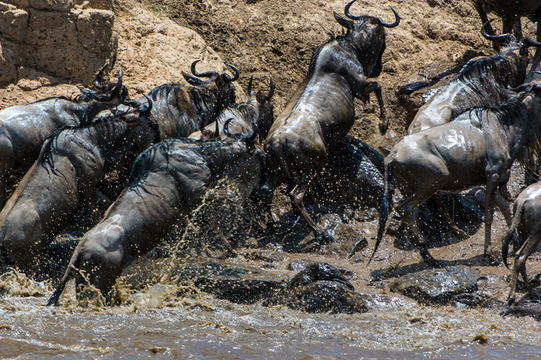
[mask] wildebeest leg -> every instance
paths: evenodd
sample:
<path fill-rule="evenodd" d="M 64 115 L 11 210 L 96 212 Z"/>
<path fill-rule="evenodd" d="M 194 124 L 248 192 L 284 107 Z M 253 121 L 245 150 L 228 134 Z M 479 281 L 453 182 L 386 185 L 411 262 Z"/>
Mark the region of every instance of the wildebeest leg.
<path fill-rule="evenodd" d="M 434 265 L 436 262 L 435 260 L 428 251 L 427 242 L 420 229 L 418 223 L 419 205 L 428 198 L 425 196 L 421 197 L 419 193 L 415 193 L 404 200 L 397 206 L 396 211 L 400 214 L 403 221 L 406 222 L 414 234 L 414 238 L 418 249 L 423 260 L 430 265 Z"/>
<path fill-rule="evenodd" d="M 482 25 L 483 26 L 484 24 L 488 22 L 488 17 L 483 7 L 482 2 L 483 1 L 476 1 L 475 0 L 474 5 L 481 19 Z M 489 24 L 487 25 L 486 26 L 486 30 L 487 34 L 492 35 L 496 34 L 495 33 L 491 25 Z M 500 47 L 495 40 L 493 43 L 493 48 L 498 52 L 500 51 Z"/>
<path fill-rule="evenodd" d="M 293 188 L 289 193 L 290 198 L 292 202 L 304 218 L 314 233 L 314 238 L 313 243 L 319 244 L 323 241 L 327 242 L 332 240 L 328 235 L 324 234 L 324 230 L 319 226 L 316 223 L 310 215 L 304 205 L 303 200 L 307 189 L 305 183 L 302 179 L 300 184 L 296 184 Z"/>
<path fill-rule="evenodd" d="M 389 123 L 386 116 L 382 94 L 382 91 L 380 86 L 377 82 L 373 81 L 372 81 L 368 83 L 368 86 L 369 92 L 374 92 L 376 96 L 380 110 L 380 119 L 379 126 L 380 134 L 383 135 L 385 134 L 389 125 Z"/>
<path fill-rule="evenodd" d="M 497 204 L 505 219 L 506 223 L 508 227 L 511 226 L 512 218 L 509 204 L 502 194 L 501 192 L 505 190 L 507 190 L 505 186 L 506 185 L 504 185 L 500 187 L 500 191 L 496 191 L 495 193 L 495 197 L 496 203 Z"/>
<path fill-rule="evenodd" d="M 451 231 L 455 236 L 459 238 L 463 238 L 468 235 L 465 231 L 459 228 L 455 223 L 453 217 L 449 212 L 448 208 L 439 195 L 433 197 L 437 207 L 441 212 L 444 219 L 447 223 Z M 451 198 L 452 205 L 454 209 L 455 198 Z"/>
<path fill-rule="evenodd" d="M 538 66 L 541 62 L 541 48 L 537 47 L 536 48 L 536 49 L 531 68 L 526 78 L 526 82 L 529 82 L 533 80 L 535 73 L 535 72 L 538 68 Z M 538 20 L 537 31 L 537 42 L 541 41 L 541 19 Z"/>
<path fill-rule="evenodd" d="M 537 246 L 539 241 L 535 237 L 530 234 L 522 246 L 517 253 L 515 257 L 515 261 L 512 268 L 512 277 L 510 287 L 510 291 L 508 297 L 508 303 L 511 304 L 514 302 L 514 296 L 518 279 L 519 271 L 522 276 L 526 286 L 528 286 L 528 280 L 526 272 L 526 261 L 529 256 L 533 253 Z"/>
<path fill-rule="evenodd" d="M 493 221 L 493 213 L 494 203 L 495 199 L 496 185 L 494 181 L 489 180 L 487 186 L 485 196 L 485 231 L 484 254 L 485 256 L 489 256 L 488 252 L 491 242 L 491 228 Z"/>

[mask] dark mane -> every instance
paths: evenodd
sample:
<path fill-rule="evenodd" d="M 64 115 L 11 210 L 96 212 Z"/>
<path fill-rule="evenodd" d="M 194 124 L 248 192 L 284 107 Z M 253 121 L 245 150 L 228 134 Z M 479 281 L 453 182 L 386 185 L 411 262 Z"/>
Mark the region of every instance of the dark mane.
<path fill-rule="evenodd" d="M 478 92 L 484 93 L 483 88 L 488 87 L 487 81 L 493 80 L 485 74 L 492 74 L 501 81 L 514 75 L 514 67 L 509 65 L 508 52 L 491 56 L 478 59 L 473 59 L 467 62 L 451 82 L 459 82 L 463 83 L 475 91 Z"/>
<path fill-rule="evenodd" d="M 163 84 L 151 90 L 148 94 L 152 99 L 156 99 L 156 98 L 159 94 L 160 93 L 164 92 L 168 94 L 174 89 L 178 88 L 179 87 L 184 87 L 184 85 L 177 83 L 170 83 L 168 84 Z"/>
<path fill-rule="evenodd" d="M 53 153 L 57 145 L 58 138 L 63 131 L 72 131 L 76 132 L 91 128 L 99 127 L 103 128 L 103 132 L 109 133 L 111 130 L 110 124 L 121 115 L 112 113 L 90 123 L 85 123 L 75 126 L 65 126 L 56 130 L 44 143 L 38 160 L 43 167 L 48 171 L 47 165 L 56 175 L 55 167 L 54 169 Z M 97 147 L 101 147 L 110 142 L 109 136 L 99 136 L 94 139 L 97 143 Z"/>

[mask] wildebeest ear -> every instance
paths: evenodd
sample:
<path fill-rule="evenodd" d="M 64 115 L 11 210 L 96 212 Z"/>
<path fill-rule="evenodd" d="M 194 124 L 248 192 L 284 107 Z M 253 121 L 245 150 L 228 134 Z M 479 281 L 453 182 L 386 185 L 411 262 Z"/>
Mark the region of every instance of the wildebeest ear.
<path fill-rule="evenodd" d="M 336 20 L 339 24 L 347 29 L 353 29 L 354 23 L 353 21 L 345 18 L 339 15 L 335 12 L 334 11 L 334 16 Z"/>
<path fill-rule="evenodd" d="M 188 74 L 183 71 L 182 74 L 185 79 L 190 85 L 197 86 L 201 85 L 203 82 L 203 81 L 195 77 Z"/>

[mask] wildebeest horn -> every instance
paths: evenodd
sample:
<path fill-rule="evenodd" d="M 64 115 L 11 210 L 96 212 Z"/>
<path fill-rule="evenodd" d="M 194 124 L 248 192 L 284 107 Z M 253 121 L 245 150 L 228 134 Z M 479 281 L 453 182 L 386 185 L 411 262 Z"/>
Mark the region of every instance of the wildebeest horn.
<path fill-rule="evenodd" d="M 275 87 L 271 76 L 270 81 L 270 87 L 269 92 L 266 97 L 265 99 L 268 101 L 270 101 L 274 94 Z"/>
<path fill-rule="evenodd" d="M 139 106 L 139 110 L 140 114 L 149 114 L 153 106 L 153 103 L 150 97 L 145 94 L 144 95 L 145 99 L 146 97 L 147 103 L 148 104 L 142 104 Z"/>
<path fill-rule="evenodd" d="M 225 64 L 229 67 L 234 71 L 235 75 L 232 77 L 231 78 L 228 74 L 224 73 L 224 77 L 227 81 L 231 82 L 235 81 L 239 78 L 240 74 L 240 71 L 234 66 L 230 64 Z"/>
<path fill-rule="evenodd" d="M 521 42 L 522 46 L 527 47 L 533 46 L 534 47 L 541 47 L 541 43 L 536 41 L 529 37 L 523 37 L 520 41 L 520 44 Z"/>
<path fill-rule="evenodd" d="M 482 35 L 488 40 L 494 41 L 511 42 L 516 40 L 514 36 L 511 34 L 493 35 L 489 35 L 487 32 L 486 27 L 495 19 L 491 19 L 484 24 L 481 30 Z"/>
<path fill-rule="evenodd" d="M 197 86 L 201 85 L 203 82 L 202 80 L 188 74 L 186 72 L 182 71 L 182 74 L 184 78 L 190 85 Z"/>
<path fill-rule="evenodd" d="M 358 20 L 362 17 L 361 16 L 357 16 L 353 15 L 349 12 L 349 10 L 351 6 L 356 0 L 352 0 L 352 1 L 348 3 L 345 7 L 345 15 L 349 18 L 354 20 Z"/>
<path fill-rule="evenodd" d="M 199 59 L 193 62 L 191 66 L 191 70 L 192 74 L 198 77 L 210 77 L 215 76 L 217 75 L 216 71 L 209 71 L 202 73 L 198 73 L 196 70 L 196 64 L 201 60 Z"/>
<path fill-rule="evenodd" d="M 252 90 L 253 74 L 250 78 L 247 89 L 247 92 L 249 96 L 252 96 Z"/>
<path fill-rule="evenodd" d="M 226 120 L 223 127 L 224 133 L 226 136 L 231 137 L 235 137 L 229 131 L 229 124 L 233 119 L 234 118 L 230 118 Z"/>
<path fill-rule="evenodd" d="M 383 26 L 389 28 L 395 27 L 399 25 L 400 21 L 400 17 L 396 11 L 391 6 L 391 9 L 393 12 L 395 16 L 395 22 L 390 24 L 386 23 L 381 20 L 381 18 L 378 18 L 378 22 Z"/>
<path fill-rule="evenodd" d="M 94 84 L 96 88 L 101 90 L 102 89 L 105 87 L 102 83 L 103 74 L 108 64 L 105 64 L 104 66 L 100 68 L 100 69 L 96 75 L 95 79 Z"/>

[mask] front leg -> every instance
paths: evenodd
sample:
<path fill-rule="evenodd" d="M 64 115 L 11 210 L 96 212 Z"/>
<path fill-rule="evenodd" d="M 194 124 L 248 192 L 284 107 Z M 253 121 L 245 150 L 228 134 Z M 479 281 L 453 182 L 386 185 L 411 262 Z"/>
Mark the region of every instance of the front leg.
<path fill-rule="evenodd" d="M 381 86 L 375 81 L 371 81 L 366 84 L 364 91 L 365 94 L 369 94 L 373 91 L 375 93 L 377 98 L 380 110 L 380 120 L 379 125 L 380 135 L 384 135 L 388 129 L 389 123 L 386 117 L 383 100 Z"/>

